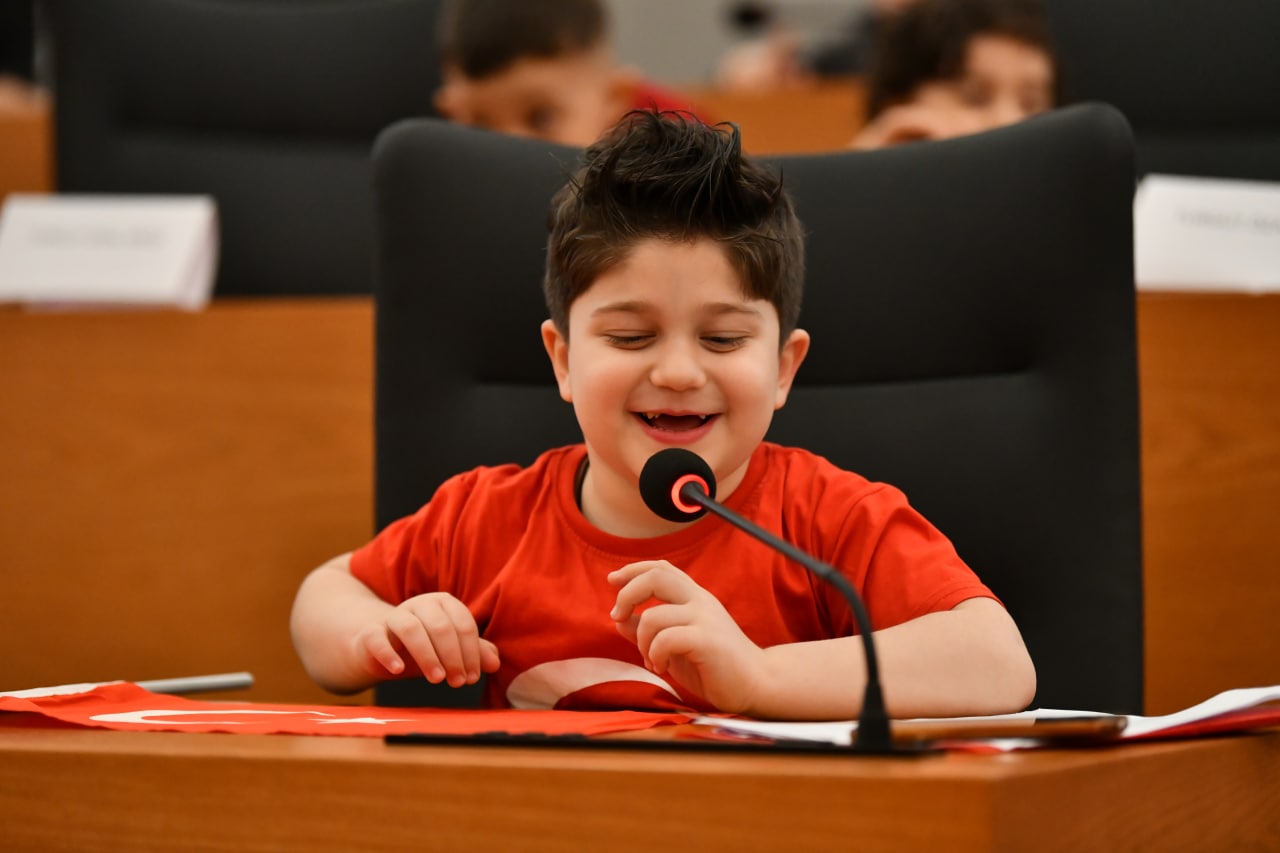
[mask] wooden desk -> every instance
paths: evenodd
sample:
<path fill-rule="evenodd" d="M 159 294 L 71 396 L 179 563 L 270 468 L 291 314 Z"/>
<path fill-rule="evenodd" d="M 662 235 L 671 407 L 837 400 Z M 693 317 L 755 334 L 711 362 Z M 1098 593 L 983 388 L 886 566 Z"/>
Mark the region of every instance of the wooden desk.
<path fill-rule="evenodd" d="M 804 86 L 764 92 L 733 92 L 709 86 L 687 88 L 684 93 L 709 121 L 733 121 L 740 127 L 744 149 L 758 155 L 812 153 L 845 149 L 865 123 L 866 105 L 866 86 L 858 78 L 823 80 Z"/>
<path fill-rule="evenodd" d="M 1139 359 L 1141 390 L 1146 631 L 1146 712 L 1164 713 L 1191 705 L 1227 688 L 1280 683 L 1280 646 L 1275 627 L 1280 608 L 1280 544 L 1276 514 L 1280 509 L 1280 295 L 1141 293 L 1138 304 Z"/>
<path fill-rule="evenodd" d="M 50 314 L 0 310 L 0 594 L 0 622 L 11 641 L 0 658 L 0 689 L 89 680 L 165 678 L 180 675 L 249 670 L 258 678 L 254 691 L 224 694 L 226 698 L 312 702 L 333 701 L 305 676 L 292 650 L 287 621 L 293 595 L 304 574 L 324 560 L 367 541 L 373 531 L 373 317 L 368 299 L 221 301 L 205 312 L 138 311 Z"/>
<path fill-rule="evenodd" d="M 1280 849 L 1280 734 L 1128 746 L 1122 748 L 983 756 L 948 755 L 915 759 L 577 750 L 560 748 L 387 746 L 378 739 L 146 733 L 27 729 L 0 716 L 0 847 L 7 850 L 108 849 L 307 850 L 769 850 L 954 851 L 1211 850 Z"/>
<path fill-rule="evenodd" d="M 0 309 L 0 624 L 12 640 L 0 660 L 0 689 L 117 678 L 144 679 L 248 669 L 259 679 L 254 691 L 227 696 L 265 701 L 332 702 L 300 670 L 287 633 L 287 613 L 299 580 L 313 566 L 368 539 L 373 527 L 372 307 L 367 299 L 220 301 L 203 313 L 143 312 L 35 315 Z M 1138 301 L 1146 567 L 1147 713 L 1167 713 L 1231 687 L 1280 683 L 1280 649 L 1273 627 L 1280 605 L 1280 551 L 1272 515 L 1280 503 L 1280 296 L 1141 294 Z"/>
<path fill-rule="evenodd" d="M 0 203 L 9 192 L 24 192 L 41 193 L 51 191 L 53 183 L 53 147 L 51 123 L 51 105 L 48 95 L 37 88 L 0 77 Z"/>

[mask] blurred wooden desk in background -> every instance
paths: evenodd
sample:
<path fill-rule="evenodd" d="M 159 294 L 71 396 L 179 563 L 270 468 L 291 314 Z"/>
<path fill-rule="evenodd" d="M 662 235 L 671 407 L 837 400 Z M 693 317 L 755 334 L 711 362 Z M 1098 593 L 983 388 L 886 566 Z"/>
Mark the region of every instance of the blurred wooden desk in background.
<path fill-rule="evenodd" d="M 53 184 L 52 106 L 47 95 L 41 90 L 0 77 L 0 204 L 9 192 L 43 193 L 51 191 Z"/>
<path fill-rule="evenodd" d="M 136 680 L 248 669 L 258 677 L 257 688 L 237 697 L 269 701 L 333 701 L 307 680 L 292 651 L 286 623 L 293 594 L 306 571 L 371 536 L 373 511 L 373 317 L 368 299 L 219 301 L 204 313 L 146 312 L 32 314 L 0 309 L 0 618 L 12 645 L 0 659 L 0 689 L 118 678 Z M 1146 572 L 1147 712 L 1168 713 L 1231 687 L 1280 684 L 1280 649 L 1273 628 L 1280 605 L 1280 548 L 1271 517 L 1280 505 L 1280 296 L 1143 294 L 1138 299 Z"/>
<path fill-rule="evenodd" d="M 730 121 L 739 125 L 745 151 L 758 155 L 812 153 L 845 149 L 866 121 L 866 86 L 857 78 L 828 80 L 806 86 L 763 92 L 733 92 L 711 86 L 686 88 L 681 91 L 704 113 L 708 121 Z"/>

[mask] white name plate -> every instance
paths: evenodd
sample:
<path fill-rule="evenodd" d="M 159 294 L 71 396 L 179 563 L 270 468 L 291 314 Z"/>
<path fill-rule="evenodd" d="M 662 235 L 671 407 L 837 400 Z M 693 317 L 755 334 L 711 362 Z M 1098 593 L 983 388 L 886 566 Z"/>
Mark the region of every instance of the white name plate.
<path fill-rule="evenodd" d="M 150 196 L 10 194 L 0 215 L 0 301 L 46 306 L 167 306 L 196 311 L 206 305 L 212 293 L 218 250 L 216 206 L 212 198 L 203 196 Z"/>
<path fill-rule="evenodd" d="M 1264 292 L 1280 290 L 1280 184 L 1227 179 L 1149 175 L 1139 184 L 1134 204 L 1135 276 L 1139 289 Z"/>

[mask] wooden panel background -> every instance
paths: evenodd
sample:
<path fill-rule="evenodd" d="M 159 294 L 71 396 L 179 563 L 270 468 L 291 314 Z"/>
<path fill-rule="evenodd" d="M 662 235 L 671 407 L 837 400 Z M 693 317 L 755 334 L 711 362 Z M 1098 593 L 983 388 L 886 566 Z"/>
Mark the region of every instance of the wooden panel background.
<path fill-rule="evenodd" d="M 312 685 L 293 655 L 287 624 L 293 593 L 305 573 L 331 556 L 363 543 L 372 533 L 372 307 L 366 299 L 282 302 L 220 302 L 198 315 L 169 311 L 59 314 L 0 313 L 0 618 L 7 640 L 0 662 L 0 689 L 116 678 L 135 680 L 245 670 L 257 676 L 255 690 L 221 697 L 328 702 L 332 697 Z"/>
<path fill-rule="evenodd" d="M 1139 327 L 1144 505 L 1147 663 L 1146 703 L 1149 712 L 1161 713 L 1189 705 L 1228 688 L 1280 684 L 1280 636 L 1275 629 L 1280 611 L 1280 543 L 1275 516 L 1280 509 L 1280 295 L 1142 293 L 1139 300 Z"/>
<path fill-rule="evenodd" d="M 237 696 L 265 701 L 334 701 L 308 681 L 293 655 L 286 623 L 293 592 L 304 574 L 326 558 L 362 543 L 372 532 L 372 307 L 366 299 L 219 302 L 203 313 L 149 312 L 42 314 L 0 311 L 0 620 L 8 639 L 0 661 L 0 689 L 113 678 L 143 679 L 247 669 L 258 677 L 255 689 Z M 1143 428 L 1148 712 L 1167 713 L 1230 687 L 1280 683 L 1280 646 L 1272 626 L 1280 609 L 1280 553 L 1271 516 L 1280 506 L 1280 296 L 1141 294 L 1138 315 Z"/>

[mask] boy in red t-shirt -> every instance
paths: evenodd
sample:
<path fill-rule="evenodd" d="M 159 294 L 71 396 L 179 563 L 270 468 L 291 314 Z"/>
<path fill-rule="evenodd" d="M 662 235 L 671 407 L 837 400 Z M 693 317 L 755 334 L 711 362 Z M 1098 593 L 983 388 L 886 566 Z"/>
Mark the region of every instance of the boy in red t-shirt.
<path fill-rule="evenodd" d="M 888 710 L 897 717 L 999 713 L 1023 708 L 1034 693 L 1034 669 L 1013 620 L 939 532 L 909 506 L 901 491 L 842 470 L 816 455 L 762 440 L 809 349 L 809 335 L 797 327 L 803 276 L 803 231 L 778 177 L 741 153 L 739 133 L 666 114 L 636 112 L 585 152 L 578 171 L 552 202 L 544 291 L 550 315 L 541 332 L 561 396 L 573 405 L 585 443 L 547 451 L 530 466 L 482 467 L 449 479 L 420 511 L 388 526 L 370 543 L 315 570 L 300 588 L 291 620 L 295 644 L 310 675 L 329 689 L 354 692 L 386 679 L 414 677 L 461 686 L 488 672 L 486 703 L 494 707 L 711 709 L 765 718 L 846 719 L 858 716 L 866 680 L 861 644 L 845 600 L 806 570 L 712 515 L 693 522 L 668 522 L 649 511 L 638 490 L 639 474 L 650 456 L 668 447 L 688 448 L 710 464 L 724 505 L 841 571 L 863 596 L 875 628 Z"/>
<path fill-rule="evenodd" d="M 442 116 L 455 121 L 500 132 L 578 146 L 589 145 L 630 110 L 639 109 L 693 111 L 681 97 L 644 79 L 636 69 L 617 64 L 612 50 L 604 5 L 598 0 L 447 0 L 442 9 L 437 33 L 442 59 L 444 82 L 435 95 L 435 106 Z"/>

